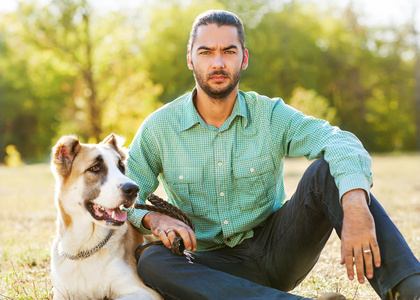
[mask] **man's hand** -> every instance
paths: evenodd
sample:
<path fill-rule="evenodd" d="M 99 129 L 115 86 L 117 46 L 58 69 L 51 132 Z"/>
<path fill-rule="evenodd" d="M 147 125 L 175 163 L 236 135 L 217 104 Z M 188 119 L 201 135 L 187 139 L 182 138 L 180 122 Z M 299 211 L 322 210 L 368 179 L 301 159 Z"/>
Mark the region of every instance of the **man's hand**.
<path fill-rule="evenodd" d="M 173 241 L 178 234 L 182 239 L 186 249 L 190 251 L 196 251 L 196 240 L 194 231 L 187 225 L 181 221 L 163 214 L 155 212 L 149 212 L 144 216 L 143 221 L 143 226 L 151 230 L 153 234 L 161 239 L 164 244 L 167 248 L 171 249 Z"/>
<path fill-rule="evenodd" d="M 376 267 L 380 267 L 381 261 L 379 248 L 377 243 L 374 219 L 369 210 L 366 199 L 366 192 L 360 189 L 356 189 L 348 192 L 342 196 L 342 203 L 344 214 L 343 226 L 341 236 L 341 264 L 346 264 L 348 278 L 353 281 L 354 277 L 353 258 L 356 269 L 358 281 L 364 284 L 364 265 L 366 269 L 366 277 L 370 280 L 373 276 L 373 262 Z"/>

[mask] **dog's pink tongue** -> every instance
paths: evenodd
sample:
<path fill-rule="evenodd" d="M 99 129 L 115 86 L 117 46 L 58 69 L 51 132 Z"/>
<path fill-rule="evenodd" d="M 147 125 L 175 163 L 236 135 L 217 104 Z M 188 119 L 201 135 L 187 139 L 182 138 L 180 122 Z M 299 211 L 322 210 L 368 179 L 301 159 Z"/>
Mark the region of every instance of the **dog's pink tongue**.
<path fill-rule="evenodd" d="M 125 222 L 127 219 L 127 213 L 125 212 L 123 212 L 119 209 L 114 210 L 108 209 L 106 209 L 107 214 L 113 219 L 118 221 L 121 222 Z"/>

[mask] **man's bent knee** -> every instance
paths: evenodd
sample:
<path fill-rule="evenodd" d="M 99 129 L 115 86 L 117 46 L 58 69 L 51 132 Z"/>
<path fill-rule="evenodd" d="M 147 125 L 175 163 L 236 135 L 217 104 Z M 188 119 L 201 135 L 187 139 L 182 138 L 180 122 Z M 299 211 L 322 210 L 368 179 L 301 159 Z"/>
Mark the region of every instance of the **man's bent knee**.
<path fill-rule="evenodd" d="M 329 166 L 328 162 L 323 158 L 325 157 L 320 157 L 313 162 L 309 168 L 324 169 L 328 169 L 329 171 Z"/>

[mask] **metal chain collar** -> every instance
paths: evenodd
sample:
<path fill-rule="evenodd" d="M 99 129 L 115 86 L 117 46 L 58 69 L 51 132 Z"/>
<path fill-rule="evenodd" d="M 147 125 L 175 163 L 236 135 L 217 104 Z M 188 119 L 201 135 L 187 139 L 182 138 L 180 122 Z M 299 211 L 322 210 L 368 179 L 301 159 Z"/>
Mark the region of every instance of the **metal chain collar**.
<path fill-rule="evenodd" d="M 96 246 L 90 250 L 86 251 L 82 251 L 75 255 L 73 255 L 63 252 L 59 253 L 59 255 L 65 258 L 72 260 L 80 260 L 89 257 L 97 252 L 102 248 L 103 248 L 106 243 L 108 242 L 111 237 L 113 233 L 113 230 L 111 229 L 105 239 Z M 60 244 L 60 238 L 57 239 L 59 239 L 58 241 Z"/>

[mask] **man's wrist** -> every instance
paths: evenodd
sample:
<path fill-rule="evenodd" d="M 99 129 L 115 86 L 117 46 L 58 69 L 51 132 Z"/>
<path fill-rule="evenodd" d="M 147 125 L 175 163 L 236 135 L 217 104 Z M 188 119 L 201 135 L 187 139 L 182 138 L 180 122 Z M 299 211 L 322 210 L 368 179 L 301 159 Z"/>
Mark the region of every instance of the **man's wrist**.
<path fill-rule="evenodd" d="M 131 209 L 127 211 L 128 219 L 133 226 L 140 232 L 143 234 L 147 235 L 151 234 L 151 231 L 143 226 L 143 222 L 142 222 L 144 217 L 148 212 L 148 211 L 137 209 Z"/>
<path fill-rule="evenodd" d="M 149 212 L 147 213 L 143 216 L 141 223 L 142 221 L 142 225 L 145 229 L 150 230 L 150 214 L 154 212 Z"/>
<path fill-rule="evenodd" d="M 356 189 L 346 192 L 341 198 L 343 210 L 345 210 L 348 208 L 358 206 L 367 206 L 368 204 L 369 199 L 367 193 L 364 189 Z"/>

